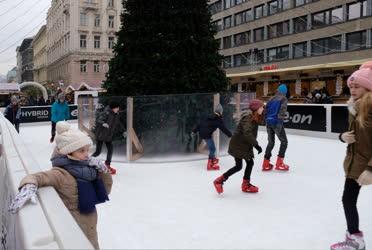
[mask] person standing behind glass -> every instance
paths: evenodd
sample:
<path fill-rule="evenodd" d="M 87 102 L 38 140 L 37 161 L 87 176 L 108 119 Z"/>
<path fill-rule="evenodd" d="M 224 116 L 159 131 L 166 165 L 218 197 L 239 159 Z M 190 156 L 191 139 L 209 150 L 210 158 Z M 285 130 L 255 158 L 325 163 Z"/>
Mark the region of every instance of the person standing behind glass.
<path fill-rule="evenodd" d="M 59 93 L 57 99 L 53 104 L 51 108 L 51 119 L 52 125 L 50 143 L 53 143 L 56 132 L 56 126 L 57 122 L 62 121 L 66 121 L 70 118 L 70 114 L 69 107 L 65 99 L 65 95 L 63 93 Z"/>

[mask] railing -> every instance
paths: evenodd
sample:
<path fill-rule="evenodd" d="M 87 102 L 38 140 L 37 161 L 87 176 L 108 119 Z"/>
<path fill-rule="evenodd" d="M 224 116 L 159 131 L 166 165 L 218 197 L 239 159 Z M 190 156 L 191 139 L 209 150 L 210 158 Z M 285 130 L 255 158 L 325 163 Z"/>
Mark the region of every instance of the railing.
<path fill-rule="evenodd" d="M 7 210 L 10 204 L 15 195 L 18 191 L 18 185 L 23 177 L 29 174 L 41 171 L 41 169 L 29 151 L 12 125 L 0 113 L 0 195 L 1 221 L 0 219 L 2 249 L 94 249 L 79 227 L 59 197 L 53 187 L 43 187 L 38 190 L 38 195 L 37 204 L 33 205 L 29 204 L 25 205 L 17 214 L 12 214 Z"/>

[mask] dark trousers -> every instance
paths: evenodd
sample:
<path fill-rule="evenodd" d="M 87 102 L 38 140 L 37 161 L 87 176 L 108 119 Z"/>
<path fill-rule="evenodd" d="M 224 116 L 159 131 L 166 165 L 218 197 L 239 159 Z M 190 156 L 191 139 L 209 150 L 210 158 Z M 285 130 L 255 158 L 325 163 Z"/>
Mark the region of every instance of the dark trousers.
<path fill-rule="evenodd" d="M 226 180 L 232 175 L 238 172 L 242 169 L 242 165 L 243 160 L 239 158 L 234 157 L 235 161 L 235 166 L 223 174 L 225 180 Z M 253 159 L 249 159 L 251 160 L 246 161 L 246 168 L 244 174 L 243 179 L 248 180 L 250 180 L 252 169 L 254 164 Z"/>
<path fill-rule="evenodd" d="M 51 134 L 52 138 L 54 139 L 56 132 L 56 122 L 53 122 L 52 120 Z"/>
<path fill-rule="evenodd" d="M 206 141 L 209 152 L 209 159 L 213 159 L 215 158 L 215 154 L 216 150 L 215 144 L 212 138 L 208 139 L 205 139 L 205 141 Z"/>
<path fill-rule="evenodd" d="M 287 137 L 285 132 L 284 127 L 281 123 L 276 125 L 267 125 L 268 143 L 265 153 L 265 159 L 270 159 L 272 155 L 272 151 L 274 147 L 275 143 L 275 135 L 279 137 L 280 143 L 280 147 L 278 156 L 282 158 L 284 158 L 288 143 Z"/>
<path fill-rule="evenodd" d="M 16 122 L 14 125 L 15 128 L 18 133 L 19 133 L 19 122 Z"/>
<path fill-rule="evenodd" d="M 107 154 L 105 163 L 110 166 L 112 157 L 113 151 L 113 146 L 112 142 L 105 142 L 107 150 Z M 103 141 L 97 141 L 96 147 L 96 151 L 94 152 L 93 157 L 96 157 L 100 155 L 102 149 Z"/>
<path fill-rule="evenodd" d="M 342 200 L 343 205 L 346 219 L 347 223 L 347 227 L 350 234 L 359 233 L 359 217 L 357 207 L 357 201 L 361 187 L 355 180 L 350 178 L 346 178 L 345 182 L 343 195 Z"/>

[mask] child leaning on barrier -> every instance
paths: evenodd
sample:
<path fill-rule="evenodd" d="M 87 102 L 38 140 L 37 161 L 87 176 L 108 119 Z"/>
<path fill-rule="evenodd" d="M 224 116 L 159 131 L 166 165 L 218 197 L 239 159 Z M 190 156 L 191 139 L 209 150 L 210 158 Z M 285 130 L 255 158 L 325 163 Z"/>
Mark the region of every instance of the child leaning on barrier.
<path fill-rule="evenodd" d="M 28 175 L 22 180 L 19 186 L 20 191 L 16 196 L 9 208 L 11 212 L 15 213 L 29 201 L 36 203 L 36 193 L 38 188 L 46 186 L 50 186 L 54 187 L 67 208 L 91 243 L 95 249 L 99 249 L 97 230 L 97 216 L 96 205 L 109 200 L 107 195 L 110 193 L 112 184 L 112 177 L 103 161 L 96 158 L 89 158 L 89 150 L 92 144 L 91 140 L 87 135 L 76 129 L 71 128 L 67 122 L 62 121 L 57 123 L 56 127 L 57 131 L 56 142 L 56 147 L 51 159 L 53 169 Z"/>

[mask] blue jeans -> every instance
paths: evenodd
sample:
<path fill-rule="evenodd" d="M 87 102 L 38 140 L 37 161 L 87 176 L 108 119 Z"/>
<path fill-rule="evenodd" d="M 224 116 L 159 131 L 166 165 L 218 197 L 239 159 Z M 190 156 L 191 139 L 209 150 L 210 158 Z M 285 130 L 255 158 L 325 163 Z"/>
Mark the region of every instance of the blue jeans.
<path fill-rule="evenodd" d="M 211 139 L 205 139 L 206 142 L 208 147 L 209 153 L 209 159 L 213 159 L 215 158 L 215 154 L 216 150 L 215 144 L 213 140 L 214 139 L 209 138 Z"/>

